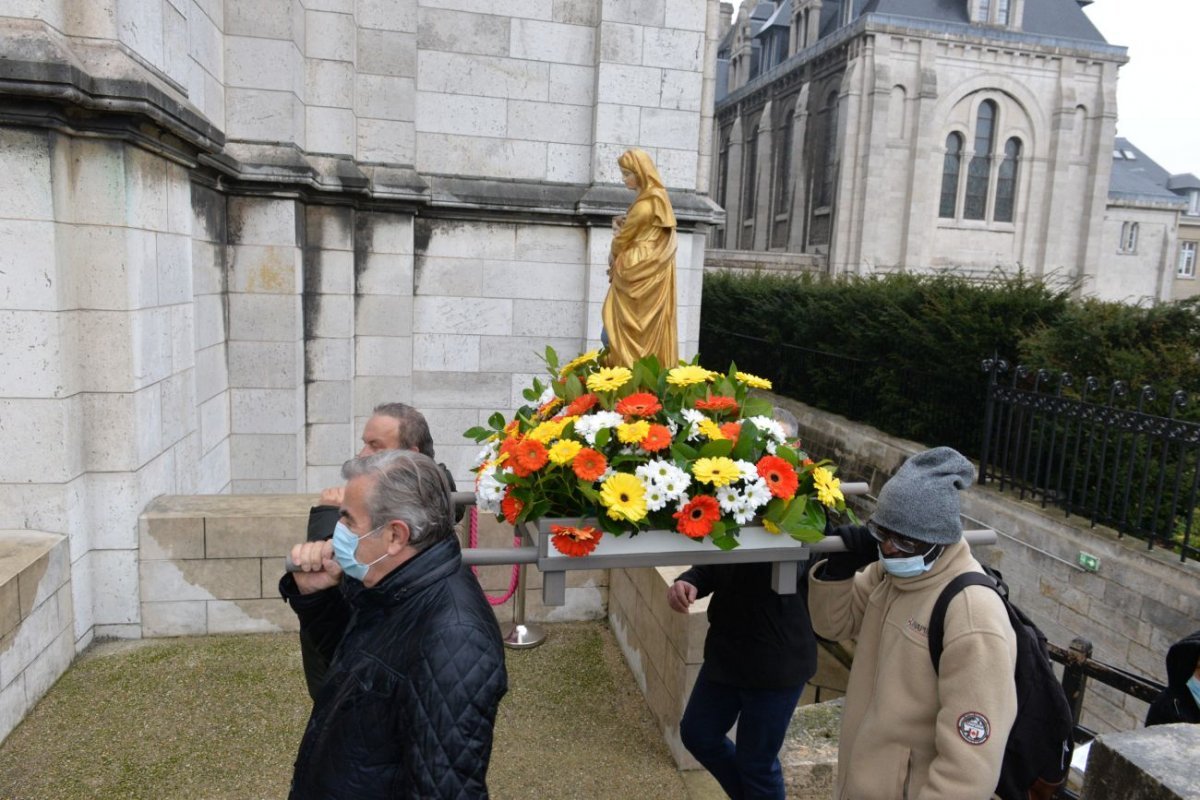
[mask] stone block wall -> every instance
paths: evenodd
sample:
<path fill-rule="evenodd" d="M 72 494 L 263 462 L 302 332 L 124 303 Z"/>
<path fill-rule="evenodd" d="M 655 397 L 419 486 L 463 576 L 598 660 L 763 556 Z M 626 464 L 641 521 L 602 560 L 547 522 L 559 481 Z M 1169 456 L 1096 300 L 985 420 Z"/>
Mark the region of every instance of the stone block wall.
<path fill-rule="evenodd" d="M 0 534 L 0 742 L 10 733 L 70 664 L 75 652 L 69 543 L 64 536 L 43 532 L 2 530 Z"/>
<path fill-rule="evenodd" d="M 289 548 L 305 539 L 309 508 L 317 501 L 314 495 L 258 495 L 248 496 L 166 496 L 155 499 L 140 517 L 139 604 L 143 637 L 178 636 L 299 630 L 295 615 L 278 595 L 278 584 Z M 609 570 L 569 572 L 565 606 L 549 607 L 541 603 L 541 573 L 533 566 L 527 571 L 526 620 L 531 622 L 599 619 L 605 616 L 608 602 Z M 512 527 L 495 522 L 494 516 L 482 515 L 478 527 L 478 547 L 500 548 L 513 546 Z M 512 573 L 511 566 L 480 567 L 480 583 L 488 595 L 498 599 L 506 595 Z M 513 621 L 514 598 L 493 607 L 501 625 Z M 464 543 L 469 529 L 469 516 L 461 524 Z"/>
<path fill-rule="evenodd" d="M 990 486 L 974 486 L 961 496 L 965 524 L 997 530 L 998 545 L 978 549 L 976 555 L 985 563 L 1000 569 L 1009 585 L 1013 602 L 1026 611 L 1053 643 L 1066 648 L 1076 636 L 1093 642 L 1095 659 L 1166 683 L 1165 656 L 1170 644 L 1194 631 L 1200 618 L 1200 566 L 1159 550 L 1147 551 L 1145 543 L 1101 527 L 1091 528 L 1084 517 L 1064 517 L 1061 511 L 1022 501 L 1011 493 L 1000 493 Z M 909 455 L 927 448 L 784 398 L 775 398 L 777 404 L 795 412 L 800 422 L 800 434 L 810 452 L 839 463 L 841 476 L 870 482 L 873 495 Z M 1128 730 L 1142 725 L 1147 704 L 1092 681 L 1086 693 L 1082 724 L 1100 732 Z M 1100 569 L 1094 573 L 1083 570 L 1076 561 L 1080 551 L 1100 557 Z"/>

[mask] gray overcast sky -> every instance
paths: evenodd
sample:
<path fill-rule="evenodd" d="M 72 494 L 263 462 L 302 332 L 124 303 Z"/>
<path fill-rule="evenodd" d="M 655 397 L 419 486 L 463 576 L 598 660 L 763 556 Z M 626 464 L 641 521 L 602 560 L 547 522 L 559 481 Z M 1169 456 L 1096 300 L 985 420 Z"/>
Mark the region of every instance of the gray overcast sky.
<path fill-rule="evenodd" d="M 1087 15 L 1109 42 L 1127 48 L 1130 61 L 1120 69 L 1118 87 L 1118 135 L 1126 137 L 1171 173 L 1191 172 L 1200 177 L 1200 83 L 1197 79 L 1200 44 L 1200 0 L 1096 0 L 1086 8 Z M 742 0 L 734 0 L 735 8 Z"/>
<path fill-rule="evenodd" d="M 1197 35 L 1200 30 L 1200 0 L 1097 0 L 1085 9 L 1090 19 L 1110 43 L 1128 48 L 1129 63 L 1120 68 L 1118 83 L 1118 135 L 1126 137 L 1171 173 L 1191 172 L 1200 177 L 1200 84 L 1196 81 Z"/>

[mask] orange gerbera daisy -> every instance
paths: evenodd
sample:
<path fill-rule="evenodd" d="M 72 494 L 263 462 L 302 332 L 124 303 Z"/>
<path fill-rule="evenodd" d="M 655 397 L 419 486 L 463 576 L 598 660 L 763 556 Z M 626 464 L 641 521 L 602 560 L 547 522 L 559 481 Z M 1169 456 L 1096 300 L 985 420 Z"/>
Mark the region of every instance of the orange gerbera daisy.
<path fill-rule="evenodd" d="M 647 392 L 640 392 L 628 396 L 618 401 L 615 407 L 616 412 L 626 416 L 649 417 L 661 410 L 662 406 L 658 399 L 654 394 Z"/>
<path fill-rule="evenodd" d="M 506 521 L 510 524 L 516 524 L 518 517 L 524 508 L 525 503 L 516 497 L 513 493 L 512 487 L 510 486 L 505 488 L 505 494 L 501 502 L 501 511 Z"/>
<path fill-rule="evenodd" d="M 586 393 L 578 397 L 565 407 L 563 411 L 563 416 L 575 416 L 582 415 L 596 405 L 598 399 L 596 395 L 591 393 Z"/>
<path fill-rule="evenodd" d="M 548 462 L 548 453 L 544 445 L 538 441 L 526 438 L 514 449 L 514 457 L 516 464 L 522 468 L 531 472 L 539 469 Z"/>
<path fill-rule="evenodd" d="M 670 446 L 672 438 L 669 430 L 666 426 L 659 424 L 654 424 L 650 426 L 649 431 L 640 443 L 640 447 L 649 452 L 655 452 Z"/>
<path fill-rule="evenodd" d="M 791 498 L 795 494 L 798 484 L 798 477 L 795 471 L 787 461 L 777 456 L 767 455 L 758 461 L 756 468 L 758 473 L 766 482 L 770 491 L 773 496 L 785 499 Z"/>
<path fill-rule="evenodd" d="M 582 448 L 572 461 L 572 467 L 576 475 L 582 480 L 595 481 L 604 473 L 608 466 L 605 456 L 592 448 Z"/>
<path fill-rule="evenodd" d="M 737 402 L 734 398 L 726 396 L 716 395 L 706 399 L 697 400 L 694 407 L 699 410 L 716 412 L 720 413 L 729 412 L 735 412 L 739 409 Z"/>
<path fill-rule="evenodd" d="M 678 521 L 677 530 L 691 538 L 702 538 L 710 533 L 714 522 L 720 518 L 720 508 L 718 502 L 714 497 L 707 495 L 697 495 L 680 510 L 673 515 Z"/>
<path fill-rule="evenodd" d="M 597 546 L 603 534 L 599 529 L 589 526 L 576 527 L 556 525 L 551 525 L 550 530 L 552 537 L 551 542 L 558 552 L 571 557 L 585 556 L 591 553 Z"/>
<path fill-rule="evenodd" d="M 545 418 L 550 416 L 553 411 L 563 402 L 561 398 L 556 397 L 540 406 L 538 410 L 538 416 Z"/>
<path fill-rule="evenodd" d="M 734 422 L 728 422 L 719 426 L 720 431 L 724 437 L 734 442 L 736 442 L 740 433 L 741 427 L 740 423 Z"/>

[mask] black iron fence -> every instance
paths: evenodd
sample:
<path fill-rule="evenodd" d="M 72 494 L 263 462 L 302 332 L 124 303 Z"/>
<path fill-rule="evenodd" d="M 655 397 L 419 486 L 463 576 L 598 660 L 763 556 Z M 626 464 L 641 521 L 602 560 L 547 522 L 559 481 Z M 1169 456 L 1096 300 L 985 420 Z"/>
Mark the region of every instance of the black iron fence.
<path fill-rule="evenodd" d="M 1196 514 L 1200 491 L 1200 424 L 1176 418 L 1189 399 L 1181 390 L 1170 395 L 1166 417 L 1147 412 L 1159 398 L 1153 387 L 1147 385 L 1132 393 L 1123 381 L 1115 381 L 1103 392 L 1099 381 L 1089 376 L 1078 388 L 1069 374 L 1017 367 L 1011 371 L 1002 359 L 988 359 L 983 366 L 989 375 L 980 463 L 980 483 L 991 481 L 1002 491 L 1009 490 L 1062 508 L 1068 516 L 1075 514 L 1146 541 L 1148 548 L 1161 547 L 1179 554 L 1181 560 L 1200 559 Z"/>

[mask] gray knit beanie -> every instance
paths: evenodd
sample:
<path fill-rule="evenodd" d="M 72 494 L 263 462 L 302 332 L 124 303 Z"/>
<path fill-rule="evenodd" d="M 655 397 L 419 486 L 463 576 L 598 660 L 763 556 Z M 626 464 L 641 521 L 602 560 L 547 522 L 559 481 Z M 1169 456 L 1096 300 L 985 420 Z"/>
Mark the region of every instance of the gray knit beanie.
<path fill-rule="evenodd" d="M 907 537 L 932 544 L 953 544 L 962 537 L 959 492 L 971 484 L 975 477 L 974 466 L 962 455 L 950 447 L 939 447 L 911 456 L 880 490 L 877 506 L 871 518 L 877 525 Z"/>

